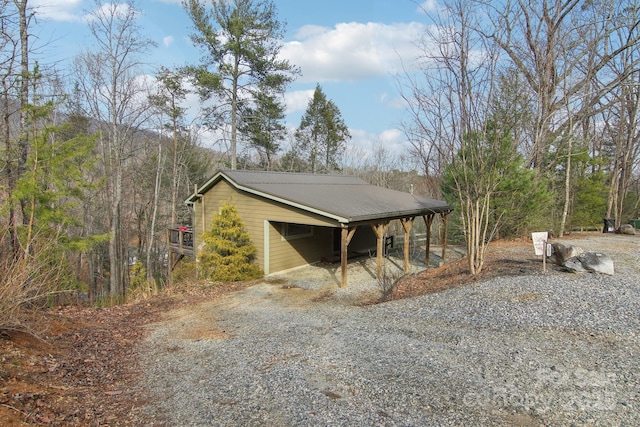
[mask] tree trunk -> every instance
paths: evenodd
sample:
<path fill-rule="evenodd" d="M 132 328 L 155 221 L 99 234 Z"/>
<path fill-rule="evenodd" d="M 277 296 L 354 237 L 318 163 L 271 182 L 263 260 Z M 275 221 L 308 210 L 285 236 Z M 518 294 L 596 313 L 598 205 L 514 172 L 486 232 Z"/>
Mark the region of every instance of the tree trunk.
<path fill-rule="evenodd" d="M 156 172 L 154 191 L 153 206 L 149 242 L 146 255 L 147 277 L 148 280 L 153 280 L 155 272 L 155 262 L 152 264 L 151 257 L 154 250 L 155 242 L 155 233 L 157 213 L 159 201 L 159 194 L 161 182 L 162 168 L 163 161 L 162 160 L 162 145 L 160 140 L 158 147 L 158 162 Z"/>
<path fill-rule="evenodd" d="M 124 269 L 125 259 L 123 251 L 123 245 L 121 219 L 121 214 L 123 170 L 121 155 L 121 150 L 117 126 L 117 119 L 113 118 L 111 134 L 110 139 L 112 139 L 111 146 L 113 158 L 112 169 L 113 178 L 111 206 L 110 238 L 109 245 L 110 271 L 110 294 L 112 299 L 122 299 L 125 293 L 124 284 Z"/>
<path fill-rule="evenodd" d="M 11 251 L 11 255 L 14 260 L 18 259 L 20 252 L 20 245 L 17 232 L 18 222 L 17 213 L 15 208 L 15 204 L 12 200 L 12 196 L 17 184 L 17 175 L 16 166 L 14 162 L 14 148 L 11 135 L 11 114 L 10 110 L 9 83 L 7 80 L 8 76 L 3 76 L 3 91 L 2 96 L 3 106 L 3 138 L 5 142 L 5 150 L 6 156 L 5 167 L 7 178 L 7 193 L 8 215 L 8 228 Z"/>
<path fill-rule="evenodd" d="M 573 138 L 569 135 L 568 142 L 568 149 L 566 166 L 565 177 L 565 183 L 564 187 L 565 193 L 564 201 L 563 210 L 559 232 L 559 237 L 563 237 L 564 235 L 566 223 L 569 211 L 571 196 L 571 168 L 572 146 L 572 142 Z"/>
<path fill-rule="evenodd" d="M 115 195 L 111 209 L 111 222 L 109 248 L 110 274 L 110 293 L 111 297 L 117 299 L 124 296 L 124 289 L 122 281 L 123 275 L 123 265 L 124 261 L 121 255 L 122 251 L 121 248 L 120 205 L 119 196 Z M 116 181 L 116 192 L 121 185 Z"/>
<path fill-rule="evenodd" d="M 173 144 L 174 150 L 173 154 L 172 177 L 172 192 L 171 215 L 171 221 L 170 225 L 173 226 L 177 225 L 177 216 L 176 209 L 177 211 L 178 188 L 179 183 L 178 162 L 178 130 L 177 119 L 174 118 L 173 123 Z"/>
<path fill-rule="evenodd" d="M 239 100 L 238 101 L 239 82 L 240 56 L 236 55 L 234 63 L 234 67 L 232 83 L 232 92 L 231 115 L 231 145 L 230 149 L 231 153 L 231 169 L 234 170 L 237 168 L 237 123 Z"/>
<path fill-rule="evenodd" d="M 29 60 L 29 43 L 28 24 L 29 22 L 27 0 L 20 1 L 16 0 L 15 2 L 19 15 L 19 23 L 20 39 L 21 59 L 20 66 L 21 70 L 20 89 L 20 108 L 18 113 L 20 118 L 19 141 L 19 151 L 18 178 L 24 174 L 26 166 L 29 150 L 29 138 L 27 128 L 27 121 L 26 108 L 29 103 L 29 83 L 30 79 Z M 24 225 L 26 220 L 27 200 L 20 200 L 21 214 L 20 225 Z"/>

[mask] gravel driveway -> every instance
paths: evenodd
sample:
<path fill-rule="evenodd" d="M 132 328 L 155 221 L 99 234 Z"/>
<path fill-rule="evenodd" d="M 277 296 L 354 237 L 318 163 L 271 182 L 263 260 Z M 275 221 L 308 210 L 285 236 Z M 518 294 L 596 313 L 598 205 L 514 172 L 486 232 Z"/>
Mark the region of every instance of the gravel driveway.
<path fill-rule="evenodd" d="M 598 250 L 615 257 L 616 276 L 576 275 L 554 271 L 539 275 L 497 279 L 420 297 L 369 306 L 353 306 L 338 290 L 292 288 L 281 283 L 263 283 L 196 307 L 169 313 L 166 320 L 153 326 L 142 350 L 143 379 L 141 385 L 152 398 L 146 410 L 150 425 L 266 425 L 271 426 L 328 425 L 637 425 L 640 421 L 640 236 L 602 235 L 574 242 L 587 250 Z M 353 289 L 367 290 L 352 281 Z"/>

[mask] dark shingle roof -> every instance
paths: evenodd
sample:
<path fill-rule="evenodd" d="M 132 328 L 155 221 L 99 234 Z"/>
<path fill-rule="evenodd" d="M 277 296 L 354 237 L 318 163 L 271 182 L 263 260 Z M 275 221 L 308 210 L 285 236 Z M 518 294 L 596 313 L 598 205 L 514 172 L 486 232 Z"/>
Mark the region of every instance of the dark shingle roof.
<path fill-rule="evenodd" d="M 448 213 L 453 209 L 445 202 L 371 185 L 356 176 L 253 171 L 224 170 L 219 172 L 199 189 L 197 193 L 205 193 L 221 179 L 225 179 L 237 188 L 262 197 L 300 208 L 304 210 L 335 219 L 344 224 L 376 220 L 418 216 L 433 213 Z M 186 202 L 194 203 L 198 196 L 194 193 Z"/>

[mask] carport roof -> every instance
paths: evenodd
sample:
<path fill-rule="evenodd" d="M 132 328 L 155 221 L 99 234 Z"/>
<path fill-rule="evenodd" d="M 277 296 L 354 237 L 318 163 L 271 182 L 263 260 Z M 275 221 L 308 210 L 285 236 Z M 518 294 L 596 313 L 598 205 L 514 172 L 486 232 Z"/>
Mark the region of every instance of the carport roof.
<path fill-rule="evenodd" d="M 343 224 L 370 222 L 377 220 L 410 217 L 439 213 L 449 213 L 453 209 L 445 202 L 425 197 L 371 185 L 356 176 L 235 170 L 222 170 L 218 172 L 185 201 L 189 204 L 193 204 L 199 196 L 205 193 L 221 180 L 225 180 L 238 189 L 261 197 L 334 219 Z"/>

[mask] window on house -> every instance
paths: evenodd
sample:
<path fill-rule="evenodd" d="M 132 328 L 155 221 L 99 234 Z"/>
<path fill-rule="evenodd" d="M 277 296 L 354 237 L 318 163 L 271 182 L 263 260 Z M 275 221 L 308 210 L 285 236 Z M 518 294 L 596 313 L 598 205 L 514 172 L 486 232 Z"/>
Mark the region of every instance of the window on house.
<path fill-rule="evenodd" d="M 281 233 L 283 240 L 290 240 L 300 238 L 309 237 L 313 236 L 313 226 L 301 224 L 283 223 L 281 226 Z"/>

